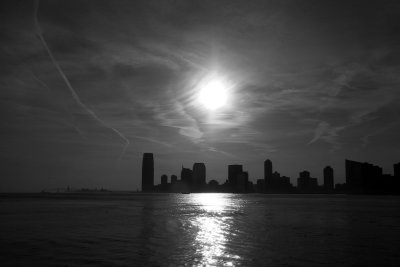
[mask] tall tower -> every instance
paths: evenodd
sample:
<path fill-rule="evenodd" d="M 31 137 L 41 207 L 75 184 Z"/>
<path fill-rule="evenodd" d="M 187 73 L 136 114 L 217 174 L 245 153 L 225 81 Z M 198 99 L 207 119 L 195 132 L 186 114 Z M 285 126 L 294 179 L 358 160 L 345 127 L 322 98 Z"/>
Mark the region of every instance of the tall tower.
<path fill-rule="evenodd" d="M 196 186 L 202 186 L 206 184 L 206 168 L 204 163 L 194 163 L 193 168 L 193 184 Z"/>
<path fill-rule="evenodd" d="M 142 192 L 150 192 L 153 190 L 154 184 L 154 163 L 153 154 L 151 153 L 145 153 L 143 154 L 142 171 Z"/>
<path fill-rule="evenodd" d="M 394 185 L 393 183 L 394 192 L 396 192 L 396 194 L 400 194 L 400 162 L 393 165 L 394 173 Z"/>
<path fill-rule="evenodd" d="M 327 166 L 323 169 L 324 183 L 324 189 L 327 191 L 333 191 L 334 187 L 334 172 L 332 167 L 328 166 Z"/>
<path fill-rule="evenodd" d="M 350 192 L 355 193 L 359 193 L 362 188 L 362 182 L 363 172 L 362 168 L 363 164 L 362 163 L 346 159 L 345 162 L 346 182 L 346 186 L 349 191 Z"/>
<path fill-rule="evenodd" d="M 237 178 L 238 174 L 239 174 L 243 172 L 243 167 L 244 166 L 235 164 L 236 165 L 228 165 L 228 180 L 230 185 L 234 188 L 236 188 L 237 184 Z"/>
<path fill-rule="evenodd" d="M 264 161 L 264 182 L 266 189 L 271 190 L 272 188 L 273 180 L 272 182 L 273 176 L 272 178 L 273 171 L 272 164 L 271 160 L 268 159 Z"/>
<path fill-rule="evenodd" d="M 394 177 L 398 177 L 396 178 L 400 179 L 400 162 L 398 163 L 397 163 L 393 165 L 394 173 Z"/>
<path fill-rule="evenodd" d="M 161 184 L 162 186 L 166 186 L 168 183 L 168 176 L 164 174 L 161 176 Z"/>
<path fill-rule="evenodd" d="M 193 173 L 191 169 L 187 168 L 184 168 L 182 165 L 181 176 L 181 181 L 187 184 L 187 185 L 191 185 L 193 180 Z"/>

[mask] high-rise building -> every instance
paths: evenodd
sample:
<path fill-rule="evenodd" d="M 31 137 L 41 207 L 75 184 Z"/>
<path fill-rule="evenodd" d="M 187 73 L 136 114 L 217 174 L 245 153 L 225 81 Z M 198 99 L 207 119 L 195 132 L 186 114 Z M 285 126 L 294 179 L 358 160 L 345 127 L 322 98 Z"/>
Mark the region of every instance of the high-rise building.
<path fill-rule="evenodd" d="M 396 194 L 400 194 L 400 162 L 398 163 L 393 165 L 394 171 L 392 186 L 393 187 L 392 191 Z"/>
<path fill-rule="evenodd" d="M 303 171 L 299 173 L 299 177 L 302 178 L 310 178 L 310 172 L 306 171 Z"/>
<path fill-rule="evenodd" d="M 393 165 L 394 171 L 394 177 L 397 177 L 395 178 L 400 179 L 400 162 L 398 163 Z"/>
<path fill-rule="evenodd" d="M 182 165 L 181 176 L 181 181 L 188 185 L 191 185 L 192 184 L 192 180 L 193 174 L 192 170 L 188 168 L 184 168 Z"/>
<path fill-rule="evenodd" d="M 363 163 L 349 160 L 345 160 L 346 174 L 346 186 L 349 192 L 354 193 L 375 193 L 381 190 L 385 187 L 382 183 L 382 168 L 369 163 Z"/>
<path fill-rule="evenodd" d="M 300 190 L 304 190 L 308 188 L 309 184 L 310 174 L 308 171 L 303 171 L 299 173 L 299 178 L 297 180 L 297 186 Z"/>
<path fill-rule="evenodd" d="M 281 176 L 281 182 L 282 186 L 285 191 L 288 191 L 292 189 L 292 186 L 290 182 L 290 177 L 285 176 Z"/>
<path fill-rule="evenodd" d="M 154 187 L 154 163 L 153 154 L 151 153 L 145 153 L 143 154 L 142 171 L 142 192 L 148 192 L 153 191 Z"/>
<path fill-rule="evenodd" d="M 162 186 L 166 186 L 168 183 L 168 176 L 164 174 L 161 176 L 161 184 Z"/>
<path fill-rule="evenodd" d="M 346 182 L 346 187 L 347 187 L 349 191 L 353 191 L 360 190 L 362 186 L 362 163 L 346 159 L 345 162 Z"/>
<path fill-rule="evenodd" d="M 303 192 L 307 192 L 311 193 L 316 192 L 317 188 L 318 190 L 318 185 L 317 178 L 314 178 L 310 177 L 310 172 L 306 171 L 303 171 L 299 173 L 299 177 L 297 180 L 298 185 L 298 189 Z"/>
<path fill-rule="evenodd" d="M 241 165 L 236 164 L 234 165 L 228 165 L 228 180 L 230 185 L 234 190 L 237 186 L 237 178 L 238 174 L 242 173 L 243 171 L 243 166 Z"/>
<path fill-rule="evenodd" d="M 177 182 L 177 176 L 175 175 L 171 175 L 171 184 L 173 184 Z"/>
<path fill-rule="evenodd" d="M 237 175 L 237 176 L 235 192 L 241 193 L 245 193 L 247 192 L 248 178 L 248 172 L 242 172 Z"/>
<path fill-rule="evenodd" d="M 193 183 L 196 187 L 200 187 L 205 185 L 206 183 L 206 168 L 204 163 L 194 163 L 193 168 Z"/>
<path fill-rule="evenodd" d="M 272 164 L 271 160 L 268 159 L 264 161 L 264 178 L 265 182 L 264 183 L 267 190 L 268 190 L 272 189 L 273 185 L 273 171 Z"/>
<path fill-rule="evenodd" d="M 324 183 L 324 189 L 327 191 L 333 191 L 334 187 L 334 172 L 332 167 L 328 166 L 327 166 L 323 169 Z"/>
<path fill-rule="evenodd" d="M 265 188 L 265 180 L 263 179 L 257 179 L 256 190 L 257 193 L 261 193 L 264 192 Z"/>

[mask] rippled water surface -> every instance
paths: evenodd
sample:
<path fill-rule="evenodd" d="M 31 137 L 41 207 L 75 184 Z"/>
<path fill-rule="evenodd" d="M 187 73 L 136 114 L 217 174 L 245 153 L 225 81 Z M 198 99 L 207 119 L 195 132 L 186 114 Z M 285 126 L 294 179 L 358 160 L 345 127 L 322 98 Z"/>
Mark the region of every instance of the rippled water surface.
<path fill-rule="evenodd" d="M 182 265 L 219 266 L 327 266 L 391 266 L 400 266 L 400 197 L 387 197 L 280 195 L 189 194 L 121 194 L 69 195 L 4 195 L 0 197 L 0 266 L 80 266 L 84 265 L 107 266 L 178 266 Z"/>

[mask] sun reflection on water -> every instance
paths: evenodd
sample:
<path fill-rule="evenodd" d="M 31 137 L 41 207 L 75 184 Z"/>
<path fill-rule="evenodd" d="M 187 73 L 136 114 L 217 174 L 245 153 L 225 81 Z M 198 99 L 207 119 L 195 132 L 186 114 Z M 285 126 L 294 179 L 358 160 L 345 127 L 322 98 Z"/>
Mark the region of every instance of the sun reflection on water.
<path fill-rule="evenodd" d="M 200 205 L 200 208 L 208 212 L 221 212 L 227 209 L 230 201 L 227 197 L 222 194 L 209 193 L 207 194 L 204 193 L 200 194 L 193 194 L 192 200 L 194 204 Z"/>
<path fill-rule="evenodd" d="M 198 229 L 195 241 L 196 253 L 201 257 L 199 265 L 214 266 L 218 265 L 233 266 L 232 260 L 240 258 L 237 256 L 229 254 L 226 247 L 230 232 L 230 220 L 233 219 L 229 216 L 230 200 L 225 194 L 211 194 L 193 194 L 192 197 L 193 204 L 198 205 L 200 211 L 199 215 L 193 218 L 192 225 Z"/>

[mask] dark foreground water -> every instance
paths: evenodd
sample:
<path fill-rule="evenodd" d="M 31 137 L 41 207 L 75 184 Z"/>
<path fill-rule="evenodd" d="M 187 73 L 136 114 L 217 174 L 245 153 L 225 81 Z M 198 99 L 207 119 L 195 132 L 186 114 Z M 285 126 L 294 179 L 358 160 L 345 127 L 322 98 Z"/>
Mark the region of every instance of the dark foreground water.
<path fill-rule="evenodd" d="M 196 265 L 235 266 L 239 265 L 252 266 L 400 266 L 400 197 L 387 197 L 278 195 L 190 194 L 129 194 L 73 195 L 42 195 L 0 196 L 0 266 L 80 266 L 84 265 L 105 266 L 191 266 Z"/>

